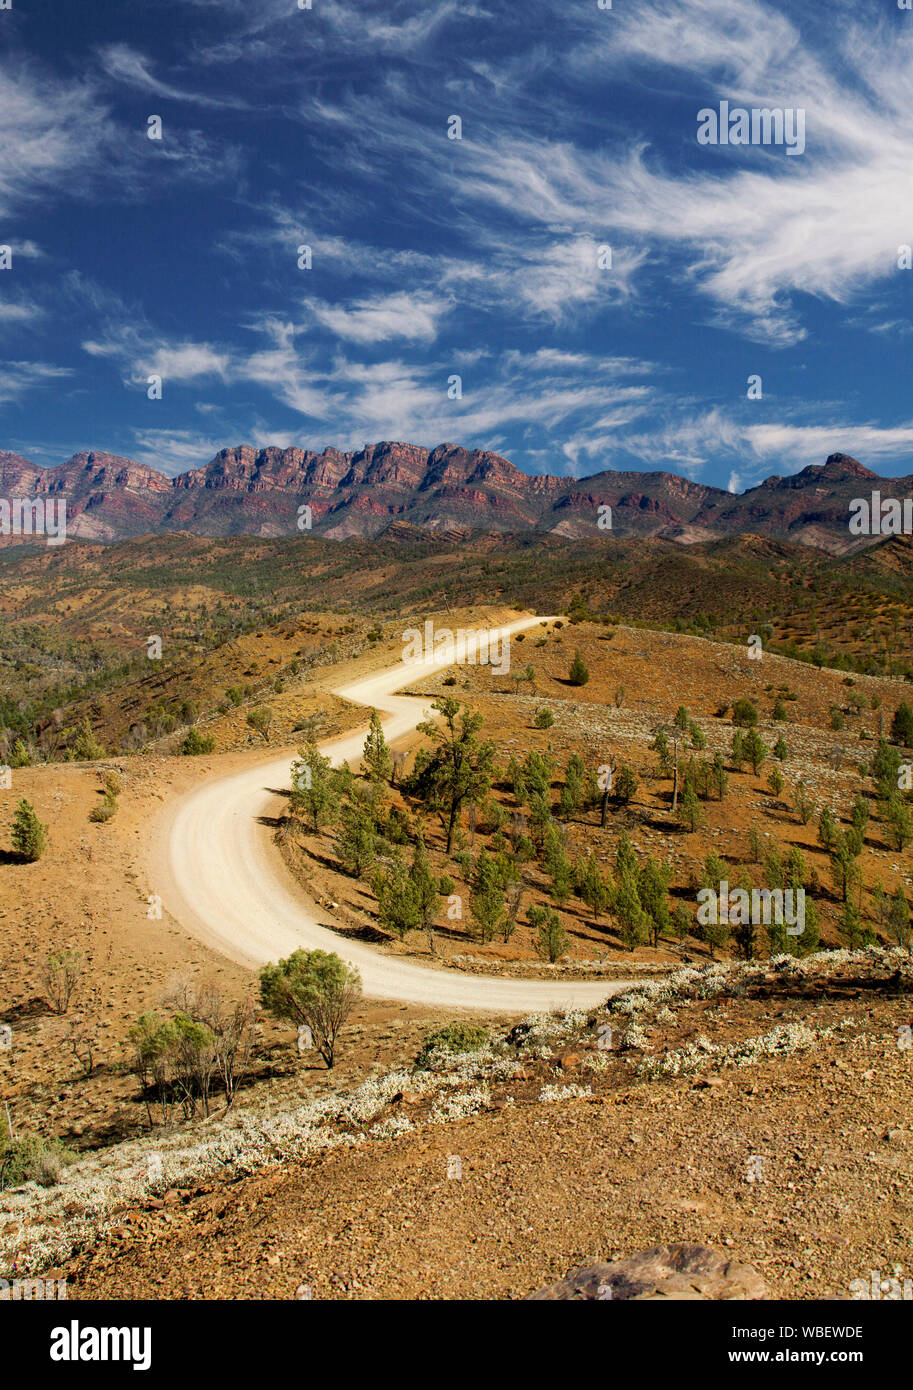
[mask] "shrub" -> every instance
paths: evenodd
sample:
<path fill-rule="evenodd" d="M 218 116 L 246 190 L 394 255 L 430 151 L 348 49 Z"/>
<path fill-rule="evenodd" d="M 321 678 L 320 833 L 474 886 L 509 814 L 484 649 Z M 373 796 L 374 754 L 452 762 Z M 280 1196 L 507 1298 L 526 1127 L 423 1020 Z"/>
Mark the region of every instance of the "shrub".
<path fill-rule="evenodd" d="M 269 734 L 273 716 L 272 710 L 267 707 L 261 706 L 249 712 L 247 716 L 247 724 L 252 728 L 263 738 L 264 742 L 269 742 Z"/>
<path fill-rule="evenodd" d="M 82 723 L 72 746 L 72 753 L 77 760 L 90 761 L 95 761 L 105 756 L 105 751 L 103 747 L 94 737 L 88 717 L 86 717 Z"/>
<path fill-rule="evenodd" d="M 590 674 L 578 648 L 575 653 L 569 669 L 569 680 L 570 684 L 579 687 L 585 685 L 590 680 Z"/>
<path fill-rule="evenodd" d="M 84 971 L 84 960 L 81 952 L 75 950 L 66 949 L 48 954 L 42 968 L 42 981 L 47 999 L 55 1013 L 61 1015 L 65 1013 Z"/>
<path fill-rule="evenodd" d="M 802 824 L 807 824 L 810 819 L 814 809 L 813 803 L 808 795 L 804 781 L 799 780 L 795 787 L 793 807 L 799 820 Z"/>
<path fill-rule="evenodd" d="M 891 727 L 891 743 L 905 748 L 913 746 L 913 708 L 905 701 L 900 704 L 894 715 Z"/>
<path fill-rule="evenodd" d="M 734 702 L 732 709 L 732 719 L 735 724 L 742 727 L 751 727 L 758 722 L 758 712 L 756 707 L 750 699 L 742 697 Z"/>
<path fill-rule="evenodd" d="M 48 1141 L 34 1134 L 27 1134 L 17 1139 L 0 1133 L 0 1191 L 32 1181 L 46 1187 L 53 1186 L 58 1182 L 63 1167 L 75 1161 L 78 1156 L 56 1139 Z"/>
<path fill-rule="evenodd" d="M 13 848 L 28 862 L 35 862 L 43 855 L 46 845 L 46 826 L 40 820 L 30 802 L 23 798 L 20 802 L 15 813 L 11 833 Z"/>
<path fill-rule="evenodd" d="M 468 1022 L 454 1021 L 429 1034 L 415 1060 L 416 1066 L 426 1070 L 436 1058 L 442 1054 L 457 1054 L 475 1052 L 485 1047 L 490 1039 L 488 1029 L 481 1025 Z"/>
<path fill-rule="evenodd" d="M 568 950 L 570 942 L 557 912 L 545 906 L 531 906 L 527 914 L 530 925 L 536 929 L 536 950 L 540 957 L 547 960 L 552 964 L 557 963 Z"/>
<path fill-rule="evenodd" d="M 551 728 L 554 724 L 554 716 L 551 710 L 547 707 L 541 707 L 536 712 L 534 719 L 534 727 L 538 729 L 544 729 Z"/>
<path fill-rule="evenodd" d="M 182 755 L 189 756 L 212 753 L 214 748 L 214 736 L 201 734 L 196 727 L 191 727 L 181 744 L 180 751 Z"/>

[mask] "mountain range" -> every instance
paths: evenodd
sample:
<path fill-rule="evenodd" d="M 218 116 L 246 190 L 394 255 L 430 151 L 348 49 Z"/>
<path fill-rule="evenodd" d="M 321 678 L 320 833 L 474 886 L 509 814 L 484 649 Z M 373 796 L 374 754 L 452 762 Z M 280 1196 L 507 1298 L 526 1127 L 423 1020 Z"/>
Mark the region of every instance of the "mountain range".
<path fill-rule="evenodd" d="M 173 477 L 131 459 L 99 451 L 78 453 L 58 467 L 44 468 L 15 453 L 0 451 L 0 498 L 66 497 L 68 536 L 106 542 L 177 531 L 203 536 L 317 534 L 336 540 L 380 536 L 408 540 L 489 532 L 553 534 L 570 538 L 598 535 L 599 507 L 611 507 L 611 534 L 620 537 L 658 537 L 688 545 L 744 532 L 787 539 L 839 555 L 869 542 L 848 533 L 848 503 L 877 489 L 901 498 L 913 492 L 913 475 L 888 481 L 841 452 L 786 477 L 773 476 L 743 493 L 732 493 L 666 472 L 605 471 L 583 478 L 526 474 L 498 454 L 443 443 L 432 449 L 406 443 L 382 442 L 348 454 L 328 446 L 321 453 L 297 448 L 239 446 L 221 450 L 208 464 Z"/>

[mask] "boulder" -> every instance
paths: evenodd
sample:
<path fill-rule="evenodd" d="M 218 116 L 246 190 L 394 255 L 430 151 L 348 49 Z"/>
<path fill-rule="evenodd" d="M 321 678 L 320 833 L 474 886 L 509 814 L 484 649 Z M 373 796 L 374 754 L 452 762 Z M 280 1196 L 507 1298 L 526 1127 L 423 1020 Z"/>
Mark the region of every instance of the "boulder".
<path fill-rule="evenodd" d="M 767 1285 L 751 1266 L 738 1263 L 708 1247 L 680 1244 L 656 1247 L 612 1263 L 587 1266 L 572 1270 L 558 1283 L 526 1296 L 528 1300 L 569 1300 L 576 1299 L 613 1301 L 658 1299 L 695 1300 L 761 1300 L 767 1297 Z"/>

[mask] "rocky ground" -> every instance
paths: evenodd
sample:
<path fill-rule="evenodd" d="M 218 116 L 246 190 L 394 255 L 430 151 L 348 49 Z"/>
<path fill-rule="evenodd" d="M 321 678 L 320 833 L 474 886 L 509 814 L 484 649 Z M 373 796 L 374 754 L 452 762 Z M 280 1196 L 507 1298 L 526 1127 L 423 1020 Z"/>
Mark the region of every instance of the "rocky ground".
<path fill-rule="evenodd" d="M 905 955 L 873 951 L 754 966 L 714 966 L 636 988 L 593 1016 L 541 1017 L 497 1034 L 481 1053 L 439 1057 L 430 1071 L 398 1071 L 315 1115 L 269 1113 L 244 1135 L 189 1152 L 153 1139 L 80 1177 L 72 1169 L 52 1194 L 8 1193 L 0 1204 L 0 1247 L 22 1267 L 41 1250 L 77 1296 L 93 1298 L 521 1298 L 560 1279 L 572 1268 L 620 1259 L 657 1244 L 703 1244 L 757 1270 L 773 1298 L 849 1298 L 851 1281 L 909 1264 L 908 1237 L 913 1200 L 909 1033 L 913 972 Z M 165 1177 L 152 1185 L 145 1176 L 149 1146 L 163 1154 Z"/>

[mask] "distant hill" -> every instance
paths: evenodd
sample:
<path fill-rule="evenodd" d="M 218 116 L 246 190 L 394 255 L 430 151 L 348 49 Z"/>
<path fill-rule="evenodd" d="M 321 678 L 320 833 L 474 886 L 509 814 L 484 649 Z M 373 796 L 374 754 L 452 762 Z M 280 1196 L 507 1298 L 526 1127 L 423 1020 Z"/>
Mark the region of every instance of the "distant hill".
<path fill-rule="evenodd" d="M 81 452 L 57 467 L 45 469 L 16 454 L 0 451 L 0 497 L 67 497 L 68 535 L 107 542 L 177 531 L 203 536 L 286 536 L 309 529 L 330 539 L 372 538 L 388 532 L 390 540 L 413 540 L 437 533 L 450 539 L 476 533 L 540 533 L 581 539 L 598 535 L 599 506 L 611 506 L 612 533 L 617 537 L 655 537 L 689 545 L 747 533 L 791 540 L 838 555 L 866 544 L 847 530 L 849 502 L 880 485 L 886 495 L 905 496 L 913 486 L 913 476 L 886 481 L 842 452 L 788 477 L 773 476 L 743 493 L 732 493 L 664 472 L 605 471 L 582 479 L 526 474 L 495 453 L 442 444 L 431 450 L 407 443 L 381 442 L 354 453 L 240 446 L 221 450 L 206 466 L 171 477 L 131 459 L 102 452 Z"/>

